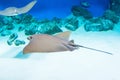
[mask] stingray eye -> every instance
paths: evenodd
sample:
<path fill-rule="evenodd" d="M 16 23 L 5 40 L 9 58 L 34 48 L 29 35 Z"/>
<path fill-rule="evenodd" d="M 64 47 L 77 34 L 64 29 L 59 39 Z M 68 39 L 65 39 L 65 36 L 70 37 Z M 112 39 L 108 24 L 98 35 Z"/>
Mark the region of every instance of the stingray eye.
<path fill-rule="evenodd" d="M 32 36 L 31 36 L 26 39 L 30 40 L 32 39 Z"/>

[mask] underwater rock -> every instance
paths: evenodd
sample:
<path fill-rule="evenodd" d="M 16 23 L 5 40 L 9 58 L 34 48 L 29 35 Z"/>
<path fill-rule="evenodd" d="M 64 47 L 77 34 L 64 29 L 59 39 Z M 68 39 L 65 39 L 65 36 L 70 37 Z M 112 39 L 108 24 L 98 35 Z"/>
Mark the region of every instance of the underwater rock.
<path fill-rule="evenodd" d="M 25 30 L 25 27 L 21 25 L 18 27 L 18 30 L 19 32 Z"/>
<path fill-rule="evenodd" d="M 57 23 L 50 21 L 48 22 L 47 22 L 43 24 L 41 24 L 38 28 L 38 33 L 48 34 L 52 34 L 60 32 L 62 32 L 62 30 L 58 27 L 59 26 L 55 24 Z"/>
<path fill-rule="evenodd" d="M 9 39 L 11 39 L 13 41 L 18 38 L 18 37 L 17 33 L 14 33 L 10 35 Z"/>
<path fill-rule="evenodd" d="M 44 20 L 40 20 L 39 23 L 40 24 L 47 23 L 51 21 L 47 19 L 42 19 Z"/>
<path fill-rule="evenodd" d="M 17 33 L 13 33 L 13 35 L 12 33 L 7 41 L 8 45 L 13 45 L 11 44 L 15 41 L 13 40 L 16 40 L 18 37 Z"/>
<path fill-rule="evenodd" d="M 93 17 L 91 13 L 86 9 L 79 6 L 73 6 L 71 10 L 73 14 L 73 15 L 79 17 L 77 16 L 82 16 L 87 19 L 89 19 Z"/>
<path fill-rule="evenodd" d="M 87 31 L 103 31 L 112 30 L 114 26 L 114 25 L 110 20 L 100 19 L 102 18 L 98 18 L 96 19 L 92 19 L 85 23 L 87 24 L 84 25 L 84 29 Z"/>
<path fill-rule="evenodd" d="M 37 27 L 36 23 L 32 23 L 30 26 L 25 28 L 25 35 L 32 35 L 37 33 Z"/>
<path fill-rule="evenodd" d="M 115 12 L 114 12 L 110 10 L 106 10 L 104 14 L 103 13 L 103 18 L 110 20 L 114 23 L 118 23 L 119 21 L 119 16 L 116 15 Z"/>
<path fill-rule="evenodd" d="M 47 23 L 50 24 L 52 23 L 54 25 L 59 25 L 61 23 L 61 19 L 56 17 L 55 17 L 51 20 L 45 19 L 41 20 L 38 22 L 40 26 L 40 24 L 45 24 Z"/>
<path fill-rule="evenodd" d="M 0 33 L 4 31 L 4 28 L 0 27 Z"/>
<path fill-rule="evenodd" d="M 9 40 L 7 40 L 7 44 L 10 46 L 11 46 L 13 42 Z"/>
<path fill-rule="evenodd" d="M 62 19 L 55 17 L 52 19 L 52 23 L 53 22 L 57 24 L 58 24 L 62 21 L 60 20 Z"/>
<path fill-rule="evenodd" d="M 114 31 L 120 32 L 120 23 L 119 21 L 116 25 L 115 23 Z"/>
<path fill-rule="evenodd" d="M 47 34 L 54 34 L 59 32 L 63 32 L 62 31 L 56 24 L 55 26 L 51 28 L 49 26 L 49 30 L 48 28 L 44 28 L 44 29 L 42 33 Z"/>
<path fill-rule="evenodd" d="M 38 21 L 36 22 L 32 22 L 32 24 L 28 27 L 25 29 L 25 35 L 30 35 L 43 33 L 41 34 L 52 34 L 60 32 L 62 32 L 62 31 L 58 26 L 58 21 L 57 23 L 56 19 L 50 20 L 45 19 L 45 20 Z"/>
<path fill-rule="evenodd" d="M 51 20 L 51 22 L 60 28 L 61 28 L 61 23 L 62 19 L 55 17 Z"/>
<path fill-rule="evenodd" d="M 120 15 L 120 0 L 110 0 L 110 10 L 114 11 L 119 17 Z"/>
<path fill-rule="evenodd" d="M 0 27 L 0 34 L 3 30 L 2 27 L 1 29 Z"/>
<path fill-rule="evenodd" d="M 83 25 L 86 21 L 87 20 L 83 17 L 82 16 L 78 17 L 75 16 L 71 14 L 72 15 L 70 15 L 64 19 L 61 20 L 60 26 L 63 26 L 61 28 L 65 29 L 63 28 L 65 28 L 69 30 L 74 31 L 76 30 Z"/>
<path fill-rule="evenodd" d="M 7 28 L 5 29 L 8 30 L 13 30 L 15 28 L 13 24 L 9 24 L 3 27 Z"/>
<path fill-rule="evenodd" d="M 26 44 L 25 43 L 25 41 L 21 40 L 15 40 L 14 44 L 17 46 L 22 45 Z"/>
<path fill-rule="evenodd" d="M 17 24 L 21 24 L 23 19 L 22 20 L 22 15 L 17 16 L 19 15 L 15 16 L 11 16 L 11 17 L 13 21 L 13 23 Z"/>
<path fill-rule="evenodd" d="M 0 27 L 1 29 L 4 25 L 3 20 L 0 20 Z"/>
<path fill-rule="evenodd" d="M 22 18 L 22 22 L 20 23 L 25 24 L 31 24 L 33 22 L 37 22 L 35 20 L 37 19 L 33 18 L 33 16 L 28 14 L 24 14 L 20 16 L 22 17 L 21 20 Z"/>
<path fill-rule="evenodd" d="M 70 30 L 75 31 L 77 28 L 78 30 L 78 25 L 79 23 L 77 19 L 75 18 L 71 18 L 73 19 L 66 19 L 65 23 L 66 21 L 65 27 Z"/>
<path fill-rule="evenodd" d="M 1 36 L 7 36 L 11 34 L 11 31 L 7 30 L 3 30 L 1 33 Z"/>
<path fill-rule="evenodd" d="M 4 16 L 6 17 L 2 17 L 4 18 L 2 19 L 4 24 L 7 25 L 8 24 L 12 24 L 13 22 L 13 21 L 12 17 L 8 16 Z"/>
<path fill-rule="evenodd" d="M 2 29 L 0 29 L 0 33 L 3 35 L 1 36 L 9 35 L 7 34 L 11 35 L 7 32 L 6 31 L 6 30 L 8 30 L 12 32 L 14 30 L 12 29 L 17 30 L 20 32 L 20 31 L 24 31 L 25 35 L 31 35 L 40 33 L 49 34 L 53 34 L 58 32 L 62 32 L 62 31 L 59 26 L 60 26 L 61 19 L 57 18 L 56 17 L 51 20 L 46 20 L 48 19 L 44 20 L 39 20 L 35 19 L 32 15 L 26 14 L 21 14 L 23 15 L 15 16 L 5 16 L 0 18 L 1 20 L 0 24 L 0 28 L 2 27 Z M 11 37 L 8 41 L 8 44 L 10 44 L 15 40 L 13 40 L 14 38 L 11 39 Z M 3 30 L 3 26 L 4 28 L 4 30 Z M 5 32 L 2 31 L 4 31 L 5 30 Z"/>

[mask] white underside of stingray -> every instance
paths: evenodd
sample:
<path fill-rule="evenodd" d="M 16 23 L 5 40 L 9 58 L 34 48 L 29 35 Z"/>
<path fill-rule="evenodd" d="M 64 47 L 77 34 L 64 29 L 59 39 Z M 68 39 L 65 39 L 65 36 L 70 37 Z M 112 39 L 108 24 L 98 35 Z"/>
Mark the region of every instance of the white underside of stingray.
<path fill-rule="evenodd" d="M 25 6 L 20 8 L 13 7 L 9 7 L 1 11 L 0 10 L 0 15 L 7 16 L 13 16 L 21 14 L 26 13 L 36 4 L 37 0 L 35 0 L 29 3 Z"/>

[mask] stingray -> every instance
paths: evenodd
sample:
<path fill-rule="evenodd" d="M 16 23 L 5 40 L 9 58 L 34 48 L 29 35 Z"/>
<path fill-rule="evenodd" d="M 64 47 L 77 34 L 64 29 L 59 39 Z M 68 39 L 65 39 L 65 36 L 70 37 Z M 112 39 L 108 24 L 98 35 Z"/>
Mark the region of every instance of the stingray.
<path fill-rule="evenodd" d="M 31 8 L 36 4 L 37 0 L 33 0 L 33 1 L 29 3 L 25 6 L 20 8 L 13 7 L 9 7 L 1 11 L 0 10 L 0 15 L 7 16 L 13 16 L 21 14 L 26 13 L 29 11 L 30 11 Z"/>
<path fill-rule="evenodd" d="M 38 52 L 55 52 L 68 51 L 72 51 L 78 48 L 73 42 L 73 40 L 69 41 L 68 39 L 70 35 L 70 34 L 69 30 L 68 32 L 63 32 L 53 36 L 52 35 L 42 34 L 36 34 L 29 37 L 27 38 L 31 41 L 30 42 L 23 50 L 23 53 L 27 53 Z"/>
<path fill-rule="evenodd" d="M 99 50 L 92 48 L 87 47 L 79 45 L 74 43 L 74 40 L 70 40 L 69 42 L 69 38 L 71 33 L 70 31 L 65 31 L 67 32 L 63 32 L 56 35 L 39 34 L 35 34 L 29 37 L 28 36 L 28 40 L 30 40 L 30 41 L 27 46 L 25 46 L 24 50 L 23 48 L 23 52 L 24 54 L 28 53 L 41 52 L 45 53 L 43 52 L 48 52 L 48 53 L 52 52 L 56 52 L 69 51 L 73 51 L 79 48 L 80 47 L 92 50 L 101 52 L 109 54 L 113 54 L 108 52 L 107 52 L 100 50 Z"/>

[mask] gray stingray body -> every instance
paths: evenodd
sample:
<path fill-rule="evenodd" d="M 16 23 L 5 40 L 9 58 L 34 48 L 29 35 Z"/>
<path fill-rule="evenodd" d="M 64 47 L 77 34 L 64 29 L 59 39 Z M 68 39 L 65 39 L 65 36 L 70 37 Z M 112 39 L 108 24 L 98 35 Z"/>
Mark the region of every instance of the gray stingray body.
<path fill-rule="evenodd" d="M 26 13 L 35 5 L 37 1 L 35 0 L 31 2 L 25 6 L 21 8 L 11 7 L 9 7 L 1 11 L 0 10 L 0 15 L 7 16 L 13 16 L 21 14 Z"/>
<path fill-rule="evenodd" d="M 33 35 L 29 37 L 30 43 L 23 49 L 23 53 L 27 53 L 38 52 L 53 52 L 68 51 L 72 51 L 78 48 L 79 47 L 75 46 L 75 44 L 71 41 L 69 41 L 63 38 L 57 36 L 53 36 L 44 34 L 35 34 L 37 35 Z"/>

